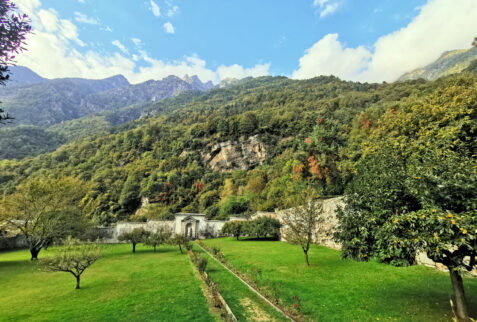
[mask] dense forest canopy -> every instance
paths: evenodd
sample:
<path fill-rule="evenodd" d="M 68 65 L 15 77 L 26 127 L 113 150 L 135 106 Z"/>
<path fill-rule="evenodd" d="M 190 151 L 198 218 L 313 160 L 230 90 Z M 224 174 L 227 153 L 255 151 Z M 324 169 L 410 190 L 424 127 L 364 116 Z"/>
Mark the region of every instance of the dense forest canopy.
<path fill-rule="evenodd" d="M 0 162 L 0 194 L 13 194 L 17 185 L 32 177 L 55 177 L 74 176 L 93 183 L 93 188 L 82 202 L 90 217 L 98 224 L 107 224 L 126 219 L 169 218 L 176 212 L 205 212 L 210 218 L 224 218 L 232 214 L 245 214 L 260 210 L 271 210 L 288 207 L 296 196 L 310 185 L 322 196 L 340 195 L 351 184 L 364 153 L 370 149 L 363 145 L 382 119 L 412 105 L 424 109 L 426 99 L 460 82 L 475 86 L 477 77 L 466 73 L 429 82 L 422 80 L 377 84 L 346 82 L 334 77 L 319 77 L 308 80 L 297 81 L 282 77 L 262 77 L 241 82 L 231 87 L 210 90 L 201 94 L 185 95 L 179 100 L 169 99 L 158 102 L 148 108 L 149 117 L 144 117 L 83 139 L 85 133 L 77 132 L 77 140 L 62 146 L 53 152 L 17 161 L 5 160 Z M 220 171 L 208 165 L 203 155 L 216 143 L 231 142 L 237 150 L 243 142 L 256 135 L 266 150 L 266 158 L 260 165 L 231 171 Z M 152 202 L 148 212 L 135 214 L 144 196 Z M 104 121 L 96 116 L 93 122 L 83 121 L 87 126 Z M 475 108 L 469 116 L 475 123 Z"/>

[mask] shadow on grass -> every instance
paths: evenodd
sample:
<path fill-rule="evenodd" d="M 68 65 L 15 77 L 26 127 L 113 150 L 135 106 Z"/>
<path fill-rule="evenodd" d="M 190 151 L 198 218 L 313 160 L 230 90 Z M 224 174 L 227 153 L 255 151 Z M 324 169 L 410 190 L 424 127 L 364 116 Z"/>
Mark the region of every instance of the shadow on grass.
<path fill-rule="evenodd" d="M 417 289 L 412 287 L 403 287 L 402 285 L 398 288 L 389 288 L 376 293 L 376 297 L 384 299 L 387 299 L 389 306 L 391 307 L 398 303 L 393 301 L 393 299 L 413 298 L 413 302 L 417 307 L 428 308 L 433 308 L 433 310 L 439 310 L 444 314 L 453 315 L 450 303 L 452 293 L 451 289 L 447 289 L 443 288 L 440 290 Z M 470 287 L 464 285 L 466 291 L 466 295 L 469 311 L 471 317 L 477 317 L 477 294 L 470 291 Z"/>
<path fill-rule="evenodd" d="M 278 239 L 274 238 L 266 238 L 248 237 L 241 237 L 238 241 L 245 241 L 243 242 L 250 241 L 261 241 L 266 242 L 275 241 L 279 241 Z M 238 240 L 237 239 L 233 239 L 236 241 Z"/>

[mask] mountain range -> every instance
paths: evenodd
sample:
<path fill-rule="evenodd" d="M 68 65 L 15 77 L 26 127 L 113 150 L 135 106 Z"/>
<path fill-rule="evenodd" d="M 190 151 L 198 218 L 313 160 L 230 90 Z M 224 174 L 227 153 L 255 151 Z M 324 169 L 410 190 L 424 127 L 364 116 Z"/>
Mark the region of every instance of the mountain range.
<path fill-rule="evenodd" d="M 473 62 L 477 62 L 477 47 L 472 47 L 467 49 L 449 51 L 445 52 L 434 62 L 423 67 L 404 74 L 397 80 L 402 81 L 422 78 L 428 80 L 435 80 L 441 77 L 462 72 L 470 66 Z"/>
<path fill-rule="evenodd" d="M 204 83 L 196 76 L 185 75 L 182 79 L 172 75 L 160 80 L 151 80 L 138 84 L 131 84 L 124 76 L 119 75 L 99 80 L 76 78 L 46 79 L 24 66 L 10 66 L 11 77 L 6 86 L 0 89 L 0 107 L 16 118 L 12 123 L 0 127 L 0 159 L 19 159 L 51 151 L 66 143 L 102 133 L 106 134 L 120 131 L 145 122 L 149 118 L 172 112 L 193 101 L 205 91 L 239 87 L 247 87 L 257 82 L 250 77 L 239 80 L 227 78 L 215 87 L 210 81 Z M 419 79 L 432 80 L 451 74 L 465 71 L 477 74 L 477 48 L 473 47 L 465 50 L 458 50 L 446 52 L 436 61 L 424 67 L 405 74 L 398 80 L 402 81 Z"/>
<path fill-rule="evenodd" d="M 45 79 L 25 67 L 16 67 L 11 69 L 11 80 L 17 79 L 0 90 L 0 100 L 2 104 L 2 108 L 15 117 L 14 125 L 25 124 L 46 127 L 59 123 L 88 115 L 110 110 L 117 110 L 125 106 L 141 103 L 154 102 L 168 97 L 172 97 L 186 91 L 203 91 L 213 87 L 212 82 L 202 83 L 197 76 L 180 78 L 175 76 L 170 76 L 158 81 L 151 80 L 138 84 L 130 84 L 124 76 L 119 75 L 99 80 L 76 78 Z"/>

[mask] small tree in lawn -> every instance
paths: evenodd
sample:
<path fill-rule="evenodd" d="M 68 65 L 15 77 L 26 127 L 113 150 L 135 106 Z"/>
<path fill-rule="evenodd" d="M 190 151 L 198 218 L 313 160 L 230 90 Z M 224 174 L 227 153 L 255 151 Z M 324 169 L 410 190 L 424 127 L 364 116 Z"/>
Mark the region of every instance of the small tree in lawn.
<path fill-rule="evenodd" d="M 471 271 L 477 268 L 477 211 L 455 214 L 434 209 L 423 209 L 416 212 L 399 215 L 384 224 L 381 231 L 382 241 L 386 240 L 388 251 L 393 252 L 399 251 L 404 248 L 409 248 L 419 251 L 425 251 L 428 257 L 435 262 L 443 264 L 448 268 L 453 289 L 453 302 L 458 319 L 468 320 L 469 312 L 463 284 L 462 273 L 466 271 Z"/>
<path fill-rule="evenodd" d="M 32 178 L 17 186 L 16 190 L 13 194 L 7 195 L 0 201 L 0 221 L 3 221 L 10 230 L 19 232 L 24 236 L 31 253 L 31 259 L 36 260 L 41 249 L 46 248 L 54 242 L 70 236 L 81 236 L 89 225 L 80 206 L 81 201 L 88 192 L 90 185 L 76 178 L 68 177 L 58 179 L 40 178 Z"/>
<path fill-rule="evenodd" d="M 142 228 L 136 228 L 129 232 L 128 232 L 121 234 L 118 238 L 119 241 L 126 241 L 132 243 L 133 249 L 132 247 L 132 252 L 135 253 L 136 247 L 137 244 L 141 242 L 150 235 L 150 232 L 146 231 Z"/>
<path fill-rule="evenodd" d="M 66 241 L 64 246 L 55 254 L 51 257 L 46 258 L 39 261 L 39 265 L 45 269 L 45 270 L 57 272 L 67 272 L 72 274 L 76 279 L 76 289 L 80 289 L 80 279 L 83 272 L 97 260 L 101 257 L 99 245 L 94 243 L 86 244 L 88 243 L 82 243 L 78 240 L 69 237 Z"/>
<path fill-rule="evenodd" d="M 269 236 L 278 239 L 280 233 L 281 223 L 277 219 L 267 216 L 259 217 L 248 223 L 247 229 L 250 234 L 255 234 L 259 238 L 266 238 Z"/>
<path fill-rule="evenodd" d="M 246 232 L 246 228 L 245 226 L 249 223 L 245 221 L 232 220 L 234 221 L 229 221 L 225 223 L 221 230 L 223 234 L 232 235 L 238 240 L 242 233 Z"/>
<path fill-rule="evenodd" d="M 183 253 L 182 247 L 187 248 L 190 242 L 190 239 L 187 237 L 181 234 L 175 234 L 174 236 L 169 239 L 168 244 L 173 245 L 177 245 L 179 248 L 181 253 Z"/>
<path fill-rule="evenodd" d="M 302 202 L 301 206 L 287 210 L 282 217 L 283 222 L 286 227 L 284 232 L 284 236 L 287 242 L 298 245 L 301 247 L 304 253 L 306 263 L 309 267 L 309 262 L 308 253 L 310 246 L 313 242 L 317 230 L 317 226 L 324 221 L 323 214 L 323 207 L 322 202 L 315 200 L 313 192 L 306 192 L 305 196 L 301 198 Z"/>
<path fill-rule="evenodd" d="M 169 240 L 172 234 L 172 230 L 165 226 L 161 226 L 153 233 L 145 236 L 143 242 L 145 244 L 154 248 L 154 252 L 156 252 L 156 247 L 162 244 L 163 244 Z"/>

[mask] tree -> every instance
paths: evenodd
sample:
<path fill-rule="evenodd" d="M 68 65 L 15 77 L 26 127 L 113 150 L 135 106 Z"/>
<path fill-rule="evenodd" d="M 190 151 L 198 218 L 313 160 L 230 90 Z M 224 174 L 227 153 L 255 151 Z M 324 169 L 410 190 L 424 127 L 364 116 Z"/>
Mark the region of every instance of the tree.
<path fill-rule="evenodd" d="M 443 264 L 448 268 L 454 293 L 453 299 L 457 316 L 461 319 L 467 319 L 469 314 L 462 277 L 462 271 L 472 271 L 477 264 L 477 210 L 457 214 L 443 212 L 435 209 L 423 209 L 412 213 L 398 215 L 384 224 L 382 228 L 382 237 L 381 242 L 385 243 L 390 252 L 405 248 L 409 248 L 426 252 L 427 256 L 435 262 Z"/>
<path fill-rule="evenodd" d="M 5 196 L 0 204 L 0 221 L 5 221 L 9 229 L 20 232 L 25 238 L 31 253 L 31 260 L 37 259 L 41 249 L 49 246 L 55 241 L 70 236 L 79 236 L 87 229 L 88 223 L 79 205 L 89 189 L 89 185 L 74 177 L 67 177 L 60 179 L 40 178 L 31 179 L 18 186 L 13 194 Z"/>
<path fill-rule="evenodd" d="M 250 234 L 254 234 L 259 238 L 266 238 L 269 236 L 273 238 L 278 239 L 280 232 L 281 225 L 280 221 L 274 218 L 267 216 L 263 216 L 255 219 L 247 224 L 245 231 Z"/>
<path fill-rule="evenodd" d="M 477 47 L 477 37 L 475 37 L 472 43 L 472 45 L 473 47 Z"/>
<path fill-rule="evenodd" d="M 168 244 L 173 245 L 177 245 L 179 248 L 181 253 L 183 253 L 182 247 L 186 248 L 187 249 L 189 247 L 190 239 L 187 237 L 181 234 L 176 234 L 168 240 Z"/>
<path fill-rule="evenodd" d="M 221 230 L 223 234 L 230 234 L 234 236 L 238 240 L 242 233 L 245 232 L 248 222 L 244 221 L 233 220 L 225 223 Z"/>
<path fill-rule="evenodd" d="M 309 262 L 308 253 L 310 246 L 313 242 L 317 230 L 317 226 L 324 221 L 323 214 L 323 204 L 315 199 L 313 193 L 308 191 L 302 199 L 301 206 L 296 207 L 285 211 L 282 218 L 285 228 L 284 233 L 284 237 L 289 243 L 299 245 L 304 252 L 306 264 L 309 266 Z"/>
<path fill-rule="evenodd" d="M 475 267 L 477 224 L 476 212 L 477 204 L 475 158 L 477 123 L 475 104 L 477 100 L 477 79 L 470 75 L 463 75 L 443 82 L 441 87 L 419 99 L 411 97 L 383 115 L 361 144 L 363 153 L 356 167 L 356 174 L 348 192 L 345 209 L 338 216 L 340 226 L 336 236 L 342 244 L 343 256 L 361 260 L 371 257 L 394 264 L 414 264 L 416 252 L 425 251 L 431 259 L 448 267 L 454 292 L 455 311 L 459 319 L 468 320 L 468 310 L 461 273 Z"/>
<path fill-rule="evenodd" d="M 81 243 L 79 240 L 68 237 L 64 246 L 62 246 L 60 250 L 51 257 L 48 257 L 39 261 L 39 263 L 45 270 L 56 272 L 70 272 L 76 279 L 76 289 L 80 289 L 80 280 L 81 276 L 85 270 L 101 257 L 101 254 L 99 245 L 95 243 Z"/>
<path fill-rule="evenodd" d="M 0 3 L 0 85 L 4 85 L 9 78 L 8 71 L 8 65 L 14 63 L 15 55 L 23 51 L 25 42 L 25 37 L 31 30 L 30 22 L 26 14 L 22 15 L 16 12 L 17 9 L 15 4 L 9 0 L 1 0 Z M 0 109 L 0 124 L 4 123 L 4 121 L 13 119 L 8 113 L 4 113 L 4 109 Z"/>
<path fill-rule="evenodd" d="M 141 227 L 142 228 L 136 228 L 129 232 L 122 233 L 122 234 L 118 236 L 118 240 L 121 241 L 126 241 L 131 243 L 133 247 L 131 252 L 135 253 L 136 247 L 137 244 L 144 241 L 146 239 L 151 235 L 151 233 L 145 230 Z"/>
<path fill-rule="evenodd" d="M 171 237 L 172 233 L 172 232 L 170 228 L 166 226 L 160 226 L 155 232 L 149 235 L 145 236 L 143 241 L 145 245 L 151 246 L 154 248 L 154 252 L 156 252 L 156 247 L 166 242 Z"/>

